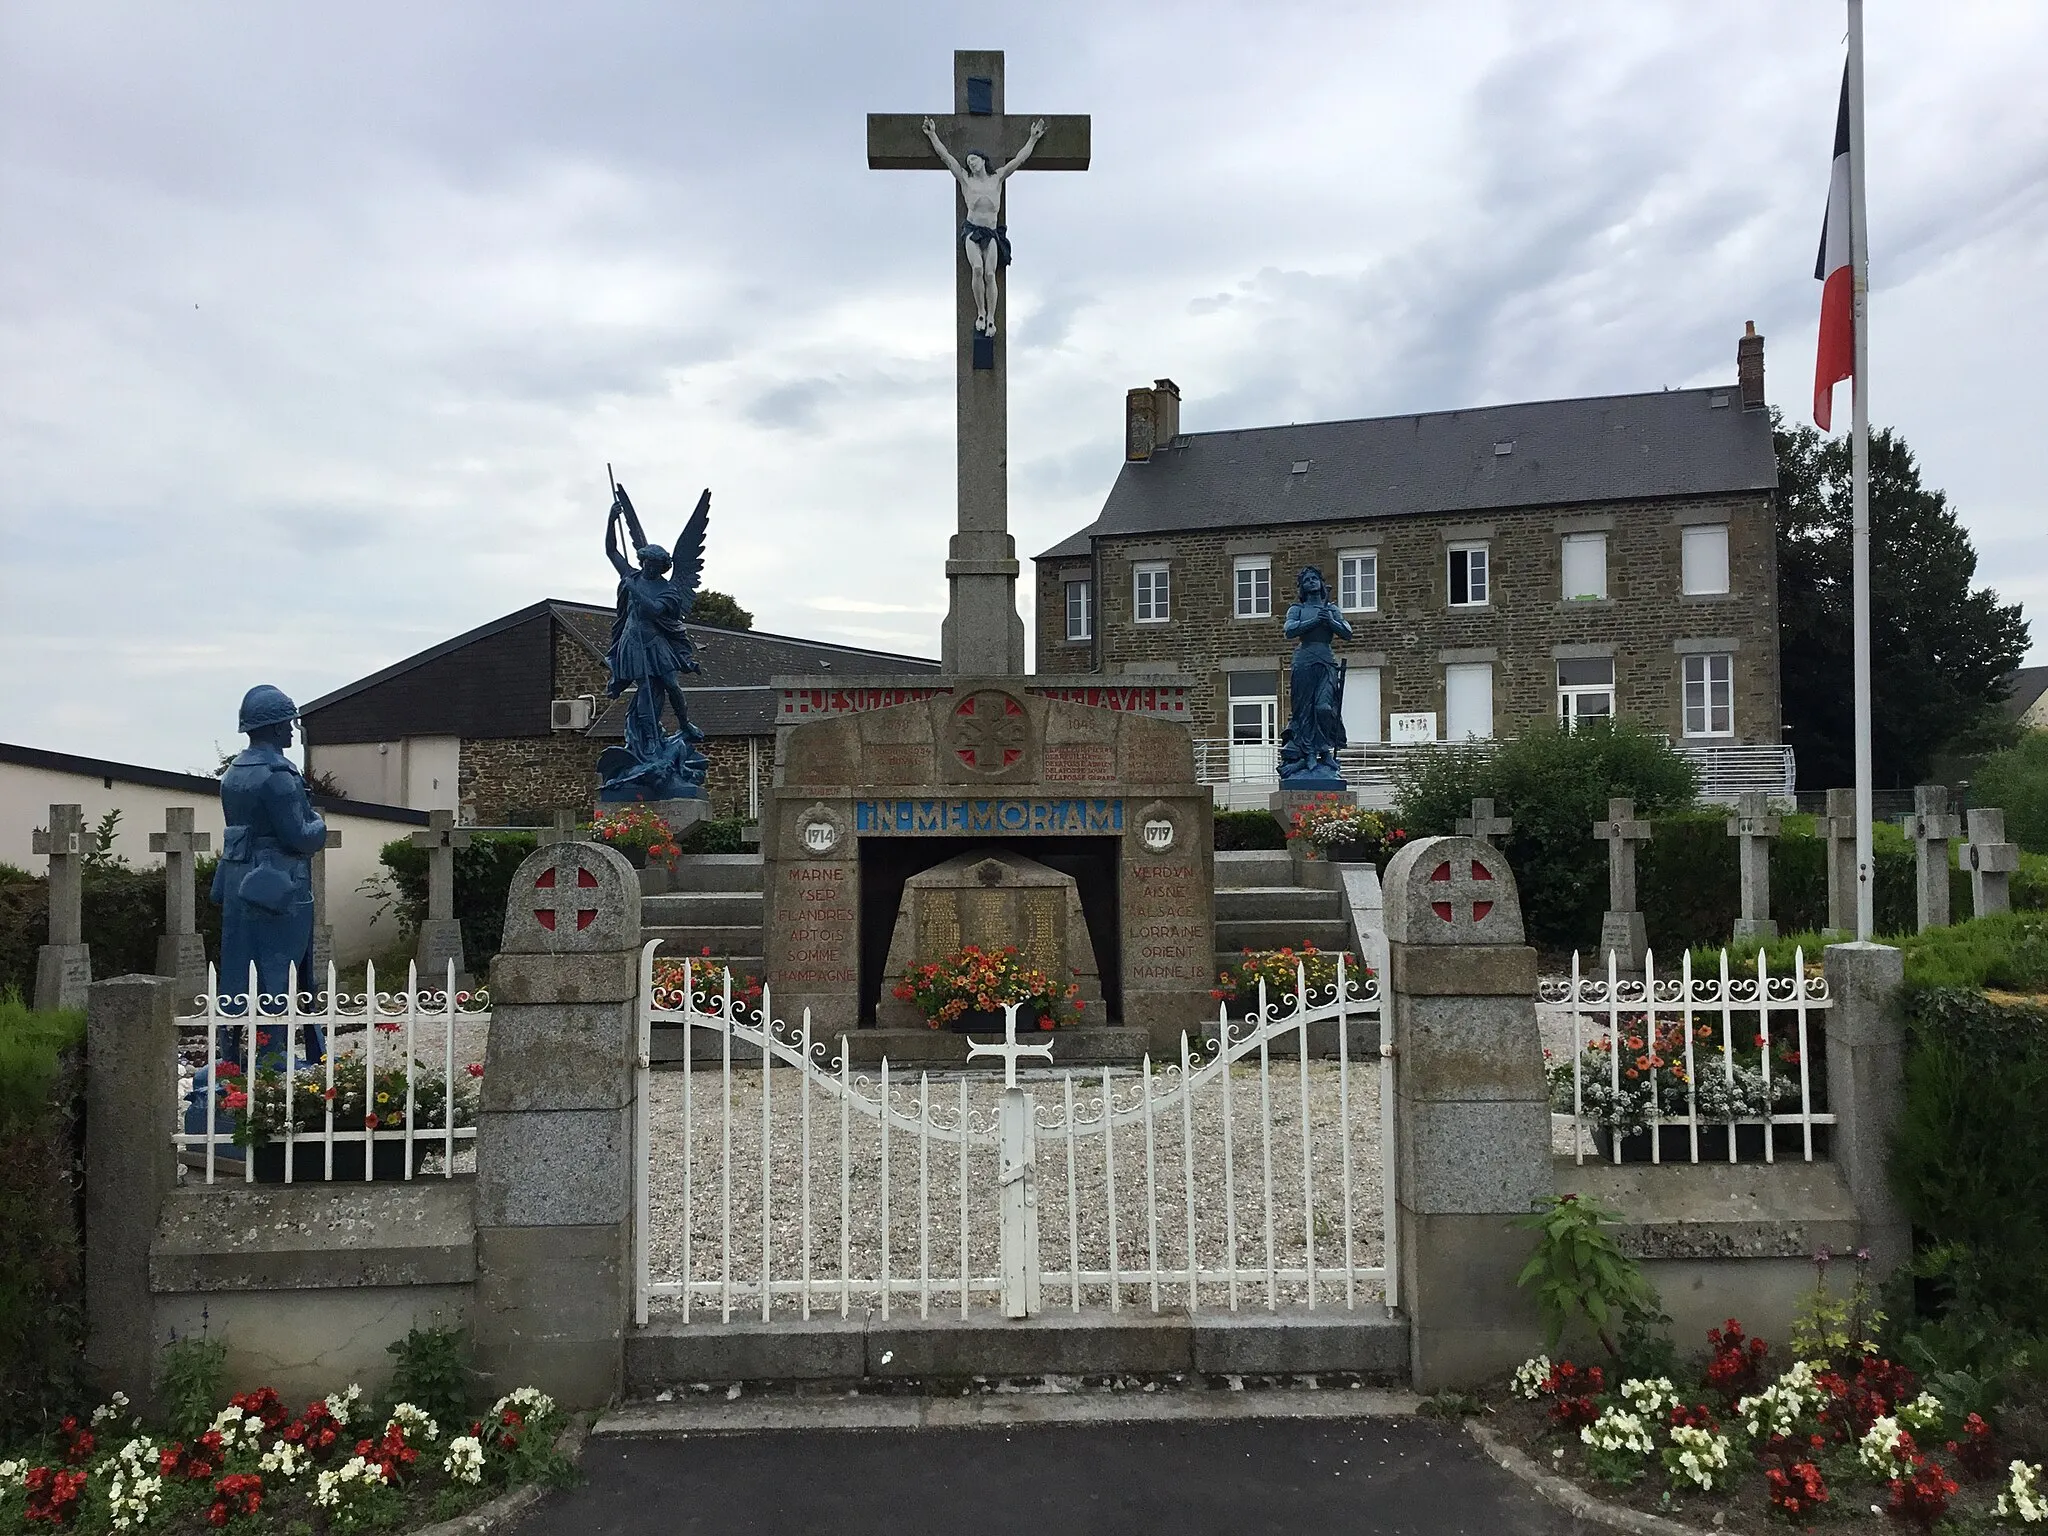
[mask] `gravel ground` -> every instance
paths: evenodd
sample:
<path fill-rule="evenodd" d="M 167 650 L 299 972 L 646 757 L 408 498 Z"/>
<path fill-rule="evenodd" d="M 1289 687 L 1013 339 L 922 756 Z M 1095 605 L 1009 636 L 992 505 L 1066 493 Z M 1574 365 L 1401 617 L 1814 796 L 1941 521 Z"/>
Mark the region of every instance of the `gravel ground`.
<path fill-rule="evenodd" d="M 1192 1150 L 1196 1253 L 1204 1270 L 1225 1267 L 1234 1204 L 1237 1266 L 1239 1306 L 1265 1306 L 1268 1214 L 1274 1268 L 1305 1269 L 1305 1232 L 1312 1226 L 1319 1270 L 1342 1264 L 1344 1221 L 1339 1073 L 1334 1063 L 1310 1063 L 1307 1076 L 1312 1223 L 1303 1201 L 1302 1075 L 1293 1063 L 1274 1062 L 1269 1076 L 1270 1118 L 1262 1107 L 1257 1064 L 1236 1067 L 1231 1079 L 1234 1202 L 1226 1202 L 1221 1081 L 1198 1089 L 1185 1148 L 1177 1096 L 1153 1120 L 1159 1265 L 1184 1274 L 1187 1262 L 1187 1148 Z M 1069 1273 L 1075 1251 L 1083 1272 L 1111 1267 L 1110 1168 L 1099 1123 L 1102 1073 L 1020 1072 L 1038 1109 L 1036 1184 L 1041 1271 Z M 871 1310 L 883 1261 L 882 1162 L 878 1122 L 856 1111 L 849 1115 L 846 1265 L 842 1270 L 838 1100 L 818 1090 L 811 1095 L 811 1222 L 813 1310 L 836 1310 L 841 1273 L 853 1276 L 852 1310 Z M 962 1225 L 959 1145 L 933 1139 L 920 1201 L 920 1138 L 898 1126 L 890 1134 L 888 1244 L 894 1309 L 917 1308 L 920 1275 L 929 1264 L 932 1312 L 957 1311 Z M 718 1073 L 699 1069 L 688 1086 L 693 1279 L 722 1278 L 724 1118 Z M 655 1279 L 680 1279 L 683 1265 L 685 1080 L 680 1072 L 663 1072 L 653 1080 L 650 1223 Z M 731 1279 L 750 1286 L 761 1273 L 763 1182 L 762 1074 L 736 1067 L 731 1107 Z M 802 1275 L 801 1107 L 798 1074 L 783 1067 L 770 1086 L 769 1239 L 773 1276 Z M 1378 1073 L 1354 1066 L 1350 1076 L 1353 1259 L 1359 1266 L 1378 1265 L 1382 1254 Z M 1117 1270 L 1150 1268 L 1144 1126 L 1135 1123 L 1113 1131 Z M 991 1282 L 976 1304 L 993 1301 L 999 1266 L 997 1155 L 992 1143 L 968 1149 L 966 1263 L 973 1278 Z M 933 1074 L 925 1085 L 934 1128 L 957 1126 L 964 1091 L 970 1125 L 984 1129 L 994 1122 L 1002 1089 L 988 1074 Z M 1134 1105 L 1143 1089 L 1135 1073 L 1123 1069 L 1110 1079 L 1118 1106 Z M 917 1119 L 921 1084 L 891 1081 L 897 1113 Z M 1047 1279 L 1043 1299 L 1048 1310 L 1077 1304 L 1072 1282 Z M 1307 1284 L 1299 1278 L 1270 1287 L 1275 1306 L 1305 1303 Z M 1231 1287 L 1221 1278 L 1200 1285 L 1203 1307 L 1228 1305 Z M 1343 1305 L 1344 1282 L 1323 1277 L 1317 1284 L 1318 1306 Z M 1149 1282 L 1119 1286 L 1121 1305 L 1151 1307 Z M 1161 1306 L 1185 1305 L 1185 1278 L 1161 1282 Z M 1079 1305 L 1107 1304 L 1107 1279 L 1079 1287 Z M 1064 1097 L 1071 1082 L 1079 1130 L 1070 1139 Z M 735 1313 L 759 1315 L 757 1295 L 735 1301 Z M 1379 1281 L 1358 1282 L 1360 1299 L 1378 1299 Z M 1271 1209 L 1266 1200 L 1266 1145 L 1273 1165 Z M 776 1297 L 776 1307 L 796 1309 L 798 1297 Z M 866 1097 L 876 1100 L 880 1084 L 869 1076 Z"/>

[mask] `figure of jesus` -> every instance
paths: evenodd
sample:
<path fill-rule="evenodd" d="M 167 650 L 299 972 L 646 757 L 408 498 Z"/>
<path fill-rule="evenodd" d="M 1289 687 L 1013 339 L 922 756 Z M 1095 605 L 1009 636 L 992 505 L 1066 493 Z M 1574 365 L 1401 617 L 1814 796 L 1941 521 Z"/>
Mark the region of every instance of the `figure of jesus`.
<path fill-rule="evenodd" d="M 928 141 L 961 186 L 967 212 L 960 231 L 975 301 L 977 334 L 993 337 L 996 327 L 998 272 L 1011 261 L 1012 254 L 1006 226 L 998 222 L 1004 181 L 1026 163 L 1047 127 L 1043 117 L 1033 122 L 1025 145 L 1008 164 L 991 171 L 987 157 L 979 150 L 967 150 L 964 167 L 940 141 L 933 118 L 925 117 L 922 126 Z"/>

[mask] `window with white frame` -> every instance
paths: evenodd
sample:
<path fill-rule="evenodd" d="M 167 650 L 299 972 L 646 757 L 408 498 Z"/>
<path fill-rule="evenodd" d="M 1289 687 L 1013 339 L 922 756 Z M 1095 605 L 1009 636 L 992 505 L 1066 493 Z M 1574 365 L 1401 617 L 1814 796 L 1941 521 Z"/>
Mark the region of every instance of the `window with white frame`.
<path fill-rule="evenodd" d="M 1484 606 L 1489 602 L 1489 549 L 1486 543 L 1451 544 L 1448 553 L 1448 583 L 1449 605 L 1453 607 Z"/>
<path fill-rule="evenodd" d="M 1590 719 L 1611 719 L 1615 712 L 1614 662 L 1610 658 L 1560 658 L 1556 664 L 1559 719 L 1568 731 Z"/>
<path fill-rule="evenodd" d="M 1604 600 L 1607 596 L 1607 535 L 1603 532 L 1567 534 L 1563 537 L 1561 555 L 1562 579 L 1562 597 L 1565 601 Z"/>
<path fill-rule="evenodd" d="M 1067 580 L 1064 585 L 1066 624 L 1066 638 L 1070 641 L 1086 641 L 1092 638 L 1092 584 L 1088 579 Z"/>
<path fill-rule="evenodd" d="M 1134 567 L 1134 621 L 1138 623 L 1164 623 L 1170 620 L 1170 568 L 1166 562 L 1137 563 Z"/>
<path fill-rule="evenodd" d="M 1683 693 L 1683 734 L 1688 737 L 1727 737 L 1733 735 L 1732 710 L 1732 654 L 1690 654 L 1682 659 Z"/>
<path fill-rule="evenodd" d="M 1272 614 L 1272 561 L 1269 555 L 1237 557 L 1234 561 L 1234 615 L 1241 619 L 1271 618 Z"/>
<path fill-rule="evenodd" d="M 1377 552 L 1371 550 L 1340 552 L 1338 563 L 1339 569 L 1338 594 L 1340 610 L 1347 612 L 1372 612 L 1377 610 Z"/>
<path fill-rule="evenodd" d="M 1729 571 L 1728 530 L 1726 525 L 1718 524 L 1682 528 L 1682 592 L 1687 595 L 1724 594 L 1730 591 Z"/>

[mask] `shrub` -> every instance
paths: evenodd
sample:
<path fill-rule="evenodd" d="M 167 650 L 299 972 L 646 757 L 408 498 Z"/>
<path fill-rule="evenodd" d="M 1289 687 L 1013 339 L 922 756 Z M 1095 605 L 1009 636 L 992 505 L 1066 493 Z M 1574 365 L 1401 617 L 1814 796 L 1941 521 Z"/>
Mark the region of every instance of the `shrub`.
<path fill-rule="evenodd" d="M 137 871 L 110 864 L 86 870 L 82 885 L 81 909 L 85 938 L 92 951 L 93 975 L 102 977 L 155 971 L 157 940 L 163 930 L 164 894 L 162 869 Z M 0 881 L 0 991 L 12 987 L 29 996 L 34 987 L 36 950 L 48 940 L 47 879 L 41 875 Z M 208 957 L 218 958 L 222 910 L 207 897 L 217 860 L 207 858 L 197 862 L 197 926 Z"/>
<path fill-rule="evenodd" d="M 1287 847 L 1286 834 L 1278 820 L 1268 810 L 1217 810 L 1214 817 L 1214 847 L 1217 852 L 1232 851 L 1283 850 Z"/>
<path fill-rule="evenodd" d="M 24 1006 L 17 992 L 0 993 L 0 1445 L 42 1432 L 52 1414 L 75 1393 L 83 1326 L 81 1181 L 79 1136 L 82 1129 L 84 1015 L 76 1011 L 36 1013 Z"/>
<path fill-rule="evenodd" d="M 1593 724 L 1568 732 L 1554 725 L 1537 726 L 1491 750 L 1464 747 L 1413 755 L 1416 761 L 1396 771 L 1399 822 L 1413 838 L 1452 833 L 1475 797 L 1490 796 L 1515 827 L 1501 843 L 1518 883 L 1525 924 L 1531 942 L 1554 949 L 1594 946 L 1607 893 L 1606 848 L 1589 837 L 1590 827 L 1605 816 L 1610 796 L 1632 797 L 1639 815 L 1656 816 L 1689 807 L 1696 789 L 1696 771 L 1663 740 L 1625 722 L 1609 726 Z"/>
<path fill-rule="evenodd" d="M 1531 1212 L 1513 1220 L 1511 1226 L 1538 1234 L 1533 1254 L 1517 1278 L 1518 1286 L 1533 1286 L 1544 1319 L 1547 1349 L 1556 1349 L 1567 1326 L 1580 1319 L 1591 1329 L 1611 1358 L 1619 1358 L 1618 1331 L 1623 1325 L 1658 1314 L 1658 1297 L 1635 1260 L 1624 1254 L 1602 1227 L 1620 1222 L 1620 1216 L 1574 1194 L 1538 1198 Z"/>
<path fill-rule="evenodd" d="M 473 971 L 480 971 L 497 952 L 502 938 L 506 899 L 514 871 L 538 845 L 533 832 L 482 832 L 473 834 L 468 845 L 455 850 L 455 916 L 461 928 L 466 964 Z M 390 873 L 392 905 L 402 930 L 414 933 L 426 916 L 428 852 L 404 838 L 383 845 L 379 860 Z"/>
<path fill-rule="evenodd" d="M 2048 855 L 2048 732 L 2029 732 L 2012 748 L 1992 755 L 1980 766 L 1970 785 L 1969 800 L 1976 805 L 2004 809 L 2007 837 L 2032 853 Z"/>
<path fill-rule="evenodd" d="M 410 1403 L 446 1425 L 467 1421 L 475 1387 L 464 1330 L 458 1327 L 414 1328 L 403 1339 L 388 1345 L 388 1351 L 397 1359 L 388 1393 L 394 1402 Z"/>
<path fill-rule="evenodd" d="M 739 818 L 710 818 L 694 824 L 676 840 L 681 855 L 702 854 L 737 854 L 746 850 L 744 833 L 749 823 Z"/>

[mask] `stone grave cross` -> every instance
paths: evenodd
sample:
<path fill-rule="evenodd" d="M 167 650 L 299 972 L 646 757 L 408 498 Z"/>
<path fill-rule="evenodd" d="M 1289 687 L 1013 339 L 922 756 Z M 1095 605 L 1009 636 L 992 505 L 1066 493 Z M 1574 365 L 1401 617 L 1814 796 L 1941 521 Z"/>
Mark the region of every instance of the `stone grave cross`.
<path fill-rule="evenodd" d="M 1457 819 L 1455 826 L 1457 833 L 1490 842 L 1506 837 L 1513 830 L 1513 822 L 1508 818 L 1494 816 L 1494 800 L 1487 798 L 1475 798 L 1472 802 L 1472 816 Z"/>
<path fill-rule="evenodd" d="M 1023 628 L 1016 606 L 1018 563 L 1007 521 L 1007 387 L 1004 276 L 997 270 L 992 335 L 980 332 L 962 231 L 969 210 L 958 181 L 949 233 L 955 251 L 957 372 L 957 527 L 946 562 L 950 605 L 942 629 L 942 663 L 948 675 L 1012 676 L 1025 672 Z M 957 51 L 954 56 L 954 103 L 951 115 L 932 115 L 933 130 L 955 160 L 964 165 L 970 152 L 979 153 L 990 170 L 1009 165 L 1029 142 L 1034 119 L 1005 113 L 1004 54 L 1000 51 Z M 924 134 L 925 113 L 872 113 L 866 122 L 870 169 L 950 170 Z M 1020 169 L 1084 171 L 1089 166 L 1091 122 L 1087 115 L 1047 115 L 1043 134 Z M 1001 186 L 996 191 L 999 226 L 1005 219 Z"/>
<path fill-rule="evenodd" d="M 1914 844 L 1917 932 L 1948 925 L 1950 921 L 1950 899 L 1948 843 L 1961 835 L 1960 819 L 1950 809 L 1949 790 L 1943 785 L 1919 785 L 1914 790 L 1915 811 L 1904 819 L 1905 836 Z"/>
<path fill-rule="evenodd" d="M 1970 872 L 1973 916 L 1980 917 L 2009 910 L 2009 878 L 2019 865 L 2019 848 L 2006 840 L 2002 808 L 1973 809 L 1967 812 L 1968 838 L 1960 851 L 1963 865 Z"/>
<path fill-rule="evenodd" d="M 428 828 L 410 835 L 414 845 L 428 850 L 428 913 L 419 930 L 416 957 L 421 986 L 434 991 L 445 985 L 449 961 L 454 961 L 458 987 L 467 984 L 460 927 L 454 912 L 454 852 L 471 844 L 471 833 L 456 827 L 452 810 L 430 810 Z"/>
<path fill-rule="evenodd" d="M 1592 836 L 1609 844 L 1610 907 L 1603 916 L 1598 959 L 1603 970 L 1607 954 L 1613 952 L 1619 972 L 1640 972 L 1648 946 L 1643 917 L 1638 907 L 1636 873 L 1636 846 L 1652 839 L 1652 829 L 1649 823 L 1635 819 L 1634 803 L 1630 798 L 1610 798 L 1607 818 L 1592 825 Z"/>
<path fill-rule="evenodd" d="M 82 871 L 86 837 L 82 807 L 74 803 L 49 807 L 49 828 L 32 831 L 32 852 L 48 855 L 48 941 L 38 949 L 35 1006 L 39 1010 L 85 1007 L 90 974 L 90 952 L 82 936 Z"/>
<path fill-rule="evenodd" d="M 1005 1041 L 997 1045 L 969 1044 L 969 1058 L 985 1055 L 1003 1058 L 1006 1076 L 999 1123 L 999 1194 L 1004 1314 L 1014 1318 L 1032 1315 L 1039 1310 L 1038 1221 L 1035 1186 L 1035 1110 L 1030 1098 L 1017 1083 L 1016 1069 L 1019 1058 L 1031 1054 L 1052 1060 L 1051 1045 L 1027 1046 L 1017 1040 L 1017 1003 L 1005 1005 Z"/>
<path fill-rule="evenodd" d="M 210 834 L 194 830 L 195 813 L 191 807 L 168 807 L 164 832 L 149 834 L 149 851 L 164 855 L 165 905 L 164 930 L 157 945 L 156 974 L 177 978 L 180 1008 L 186 1007 L 205 990 L 206 956 L 196 925 L 197 912 L 194 879 L 194 856 L 210 850 Z"/>
<path fill-rule="evenodd" d="M 1770 916 L 1769 880 L 1771 844 L 1780 833 L 1781 818 L 1771 813 L 1769 793 L 1763 791 L 1743 791 L 1737 797 L 1736 814 L 1726 821 L 1727 834 L 1738 839 L 1740 912 L 1732 933 L 1735 941 L 1776 938 L 1778 928 Z"/>
<path fill-rule="evenodd" d="M 1856 799 L 1854 789 L 1839 788 L 1826 791 L 1826 812 L 1819 820 L 1818 830 L 1826 839 L 1828 910 L 1827 926 L 1831 932 L 1848 935 L 1856 933 L 1857 878 Z"/>
<path fill-rule="evenodd" d="M 539 831 L 537 837 L 537 846 L 546 847 L 563 843 L 588 840 L 588 834 L 581 830 L 581 818 L 576 811 L 559 809 L 552 813 L 552 825 Z"/>
<path fill-rule="evenodd" d="M 327 852 L 342 847 L 342 832 L 331 827 L 326 832 L 323 846 L 310 855 L 310 880 L 313 904 L 314 927 L 311 954 L 313 977 L 308 989 L 317 994 L 323 992 L 333 955 L 333 928 L 328 916 L 327 883 Z"/>

